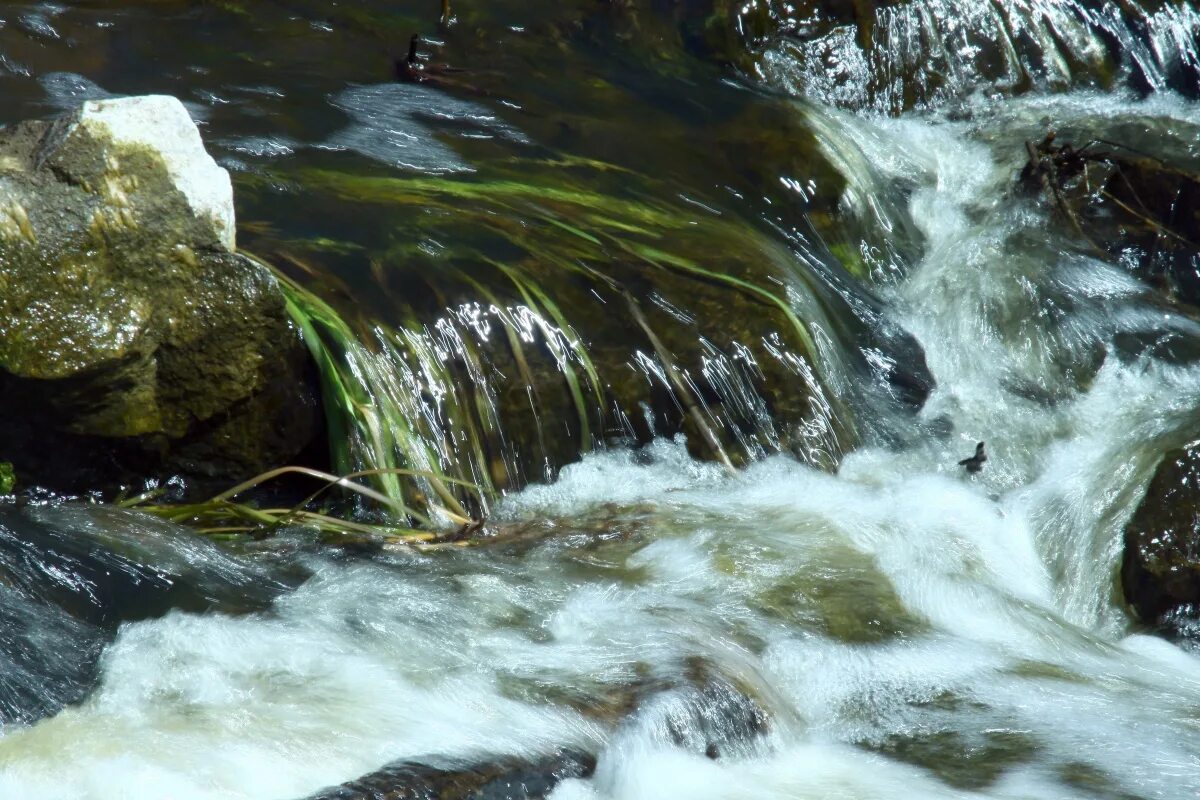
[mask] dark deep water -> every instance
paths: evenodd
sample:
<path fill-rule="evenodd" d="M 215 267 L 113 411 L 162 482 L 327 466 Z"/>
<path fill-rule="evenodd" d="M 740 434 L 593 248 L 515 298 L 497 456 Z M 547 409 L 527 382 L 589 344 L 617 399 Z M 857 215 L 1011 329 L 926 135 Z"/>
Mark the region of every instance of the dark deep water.
<path fill-rule="evenodd" d="M 456 24 L 441 29 L 435 2 L 0 3 L 0 123 L 42 116 L 104 94 L 171 93 L 186 102 L 214 156 L 234 174 L 241 246 L 268 259 L 345 313 L 365 342 L 349 355 L 393 420 L 405 420 L 400 456 L 497 487 L 492 519 L 506 532 L 493 547 L 424 551 L 396 546 L 368 558 L 328 552 L 301 529 L 265 541 L 217 543 L 129 511 L 72 505 L 4 509 L 0 516 L 0 798 L 302 798 L 402 758 L 449 765 L 575 748 L 599 755 L 594 776 L 562 782 L 553 798 L 1185 798 L 1200 795 L 1200 655 L 1142 632 L 1127 618 L 1115 579 L 1124 526 L 1163 451 L 1194 436 L 1200 389 L 1197 322 L 1121 266 L 1090 255 L 1041 205 L 1011 190 L 1029 140 L 1118 138 L 1200 169 L 1200 13 L 1190 3 L 909 2 L 879 8 L 864 40 L 845 19 L 764 2 L 745 5 L 794 16 L 795 35 L 727 40 L 706 27 L 699 3 L 502 2 L 455 2 Z M 673 355 L 738 474 L 713 464 L 665 373 Z M 422 84 L 395 80 L 415 32 L 428 59 Z M 628 297 L 647 311 L 669 354 L 634 337 Z M 969 479 L 954 463 L 985 438 L 992 461 Z"/>

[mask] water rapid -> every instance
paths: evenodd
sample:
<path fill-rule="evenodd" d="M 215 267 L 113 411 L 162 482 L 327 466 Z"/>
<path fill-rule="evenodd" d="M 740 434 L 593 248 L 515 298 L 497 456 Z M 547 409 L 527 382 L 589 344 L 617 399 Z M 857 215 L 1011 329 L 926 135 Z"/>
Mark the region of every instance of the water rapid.
<path fill-rule="evenodd" d="M 1047 231 L 1046 211 L 1007 191 L 1020 160 L 1018 145 L 1046 114 L 1101 126 L 1131 116 L 1194 132 L 1200 113 L 1191 103 L 1078 93 L 1053 99 L 978 105 L 953 119 L 929 113 L 875 121 L 811 106 L 825 148 L 858 148 L 881 186 L 903 187 L 926 254 L 885 288 L 887 313 L 920 340 L 938 386 L 917 420 L 897 416 L 903 447 L 857 449 L 833 475 L 775 455 L 732 477 L 714 465 L 693 461 L 678 441 L 590 455 L 556 481 L 508 497 L 497 512 L 506 534 L 491 548 L 425 554 L 401 548 L 365 562 L 295 554 L 311 577 L 261 613 L 196 615 L 182 612 L 123 625 L 99 658 L 99 685 L 85 700 L 33 725 L 10 724 L 0 736 L 0 796 L 40 798 L 298 798 L 405 757 L 449 763 L 578 747 L 599 754 L 594 776 L 562 782 L 556 800 L 615 798 L 1184 798 L 1200 794 L 1200 656 L 1129 629 L 1113 598 L 1121 528 L 1159 451 L 1200 401 L 1200 366 L 1114 346 L 1123 335 L 1155 330 L 1195 338 L 1197 325 L 1167 309 L 1121 269 L 1081 254 Z M 971 478 L 954 465 L 981 439 L 992 448 L 988 470 Z M 750 704 L 756 724 L 721 709 Z"/>
<path fill-rule="evenodd" d="M 1116 262 L 1090 254 L 1045 204 L 1013 189 L 1027 151 L 1052 125 L 1078 142 L 1127 134 L 1200 163 L 1200 105 L 1173 90 L 1195 78 L 1197 14 L 1188 3 L 954 2 L 882 4 L 864 41 L 842 26 L 820 40 L 776 42 L 757 77 L 795 97 L 772 97 L 845 184 L 836 207 L 864 234 L 859 252 L 839 251 L 880 301 L 867 315 L 914 337 L 934 382 L 924 405 L 889 402 L 886 380 L 855 402 L 859 437 L 840 436 L 826 401 L 869 374 L 842 365 L 836 314 L 800 289 L 816 273 L 828 294 L 849 277 L 822 268 L 818 234 L 792 227 L 777 194 L 761 227 L 675 191 L 691 219 L 662 239 L 694 237 L 689 254 L 718 246 L 693 229 L 746 226 L 737 268 L 771 257 L 783 265 L 771 284 L 803 317 L 829 369 L 767 339 L 754 352 L 701 342 L 709 382 L 728 391 L 703 407 L 715 424 L 724 413 L 743 469 L 698 459 L 682 434 L 635 447 L 601 437 L 603 381 L 588 374 L 587 336 L 571 324 L 592 319 L 596 283 L 568 282 L 562 310 L 526 289 L 523 304 L 486 300 L 473 304 L 427 303 L 447 323 L 368 333 L 353 365 L 420 434 L 425 461 L 482 482 L 489 459 L 516 473 L 520 462 L 495 398 L 540 414 L 512 364 L 452 362 L 478 332 L 537 343 L 548 351 L 546 372 L 574 382 L 558 401 L 571 425 L 538 431 L 545 469 L 493 505 L 483 546 L 329 548 L 301 528 L 226 546 L 116 507 L 41 505 L 0 511 L 0 800 L 302 800 L 400 761 L 449 770 L 568 751 L 595 755 L 595 769 L 557 784 L 552 800 L 1183 800 L 1200 796 L 1200 649 L 1143 633 L 1127 616 L 1117 578 L 1124 528 L 1163 453 L 1192 436 L 1200 407 L 1200 325 Z M 289 188 L 288 158 L 361 157 L 369 170 L 422 170 L 378 183 L 430 226 L 416 245 L 401 241 L 402 261 L 453 271 L 439 226 L 460 213 L 472 228 L 500 219 L 513 263 L 549 253 L 561 262 L 601 264 L 610 254 L 573 229 L 566 248 L 508 204 L 519 190 L 581 214 L 603 211 L 623 236 L 679 219 L 630 168 L 621 191 L 560 192 L 490 174 L 455 194 L 430 176 L 471 176 L 479 162 L 546 166 L 534 143 L 560 140 L 676 170 L 652 141 L 643 151 L 584 114 L 565 122 L 515 106 L 494 113 L 487 72 L 450 73 L 453 88 L 302 78 L 286 92 L 268 87 L 271 65 L 244 58 L 262 77 L 191 98 L 218 133 L 252 211 L 279 203 L 300 227 L 362 212 L 349 198 L 323 196 L 313 169 L 303 192 Z M 73 23 L 66 6 L 43 4 L 10 17 L 29 42 L 0 58 L 0 73 L 35 75 L 63 30 L 83 42 L 110 29 Z M 791 453 L 757 392 L 767 350 L 782 364 L 772 390 L 803 388 L 810 405 L 800 453 Z M 51 108 L 109 91 L 72 74 L 43 71 L 21 89 Z M 282 12 L 296 41 L 326 34 L 325 4 L 288 3 Z M 618 352 L 638 387 L 667 384 L 653 352 Z M 474 396 L 483 437 L 448 418 L 455 385 Z M 718 297 L 704 309 L 718 318 L 727 284 L 667 284 L 686 299 Z M 1090 65 L 1141 90 L 1087 88 L 1073 78 Z M 618 169 L 582 158 L 559 169 L 601 185 Z M 777 180 L 803 215 L 820 216 L 809 185 Z M 659 295 L 645 303 L 690 330 L 690 314 Z M 957 464 L 986 440 L 990 461 L 974 476 Z M 724 199 L 752 204 L 713 158 Z M 490 459 L 466 449 L 491 433 L 503 442 Z M 648 404 L 628 427 L 662 432 Z M 600 70 L 570 91 L 610 91 Z M 321 242 L 347 264 L 361 248 Z M 554 450 L 590 453 L 558 470 Z M 394 219 L 364 217 L 384 240 Z M 250 236 L 302 237 L 261 224 Z M 872 349 L 881 376 L 898 366 Z M 317 123 L 288 107 L 299 95 Z"/>

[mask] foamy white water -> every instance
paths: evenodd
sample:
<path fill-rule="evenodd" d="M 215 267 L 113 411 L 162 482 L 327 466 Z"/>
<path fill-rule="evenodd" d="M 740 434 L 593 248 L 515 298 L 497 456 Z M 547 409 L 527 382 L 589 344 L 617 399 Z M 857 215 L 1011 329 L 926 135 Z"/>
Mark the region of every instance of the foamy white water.
<path fill-rule="evenodd" d="M 61 798 L 297 798 L 403 758 L 468 761 L 574 746 L 600 754 L 596 775 L 559 785 L 555 800 L 710 798 L 1186 798 L 1200 795 L 1200 657 L 1159 639 L 1133 634 L 1114 597 L 1121 529 L 1163 450 L 1200 401 L 1200 368 L 1112 342 L 1150 330 L 1196 338 L 1200 328 L 1161 306 L 1127 274 L 1056 240 L 1043 211 L 1009 193 L 1023 150 L 1052 102 L 1032 100 L 995 107 L 980 104 L 965 122 L 925 116 L 877 122 L 808 110 L 855 180 L 846 203 L 880 215 L 860 202 L 873 189 L 904 186 L 904 204 L 924 237 L 922 260 L 883 270 L 890 313 L 920 340 L 939 386 L 917 420 L 896 419 L 904 448 L 861 448 L 833 476 L 776 456 L 733 477 L 689 459 L 681 443 L 590 456 L 549 486 L 531 488 L 505 502 L 500 517 L 525 536 L 488 550 L 422 554 L 399 549 L 371 562 L 310 560 L 315 577 L 277 601 L 271 612 L 234 616 L 176 614 L 124 626 L 103 656 L 101 684 L 85 702 L 40 722 L 0 734 L 0 797 Z M 1200 127 L 1200 109 L 1180 102 L 1074 95 L 1052 103 L 1055 118 L 1100 128 L 1134 116 L 1185 138 Z M 748 731 L 706 704 L 703 684 L 716 678 L 763 711 L 765 726 Z M 982 439 L 992 459 L 977 478 L 955 466 Z M 630 696 L 638 700 L 632 715 L 586 713 Z"/>

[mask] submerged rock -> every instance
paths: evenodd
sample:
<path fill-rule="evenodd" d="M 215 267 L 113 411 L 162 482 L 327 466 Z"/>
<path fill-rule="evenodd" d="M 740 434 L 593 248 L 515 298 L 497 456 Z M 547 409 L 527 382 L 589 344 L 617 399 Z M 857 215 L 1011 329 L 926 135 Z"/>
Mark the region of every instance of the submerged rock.
<path fill-rule="evenodd" d="M 542 702 L 564 702 L 600 721 L 615 724 L 614 739 L 607 744 L 605 752 L 650 746 L 677 749 L 714 760 L 750 758 L 762 744 L 762 740 L 773 724 L 756 692 L 699 656 L 687 659 L 681 674 L 648 679 L 623 687 L 608 687 L 612 696 L 589 709 L 576 702 L 583 698 L 543 697 Z M 564 747 L 551 755 L 532 758 L 501 756 L 469 763 L 441 758 L 398 761 L 362 778 L 312 795 L 308 800 L 538 800 L 549 797 L 559 783 L 571 778 L 590 778 L 597 769 L 597 756 L 581 750 Z"/>
<path fill-rule="evenodd" d="M 595 756 L 573 751 L 563 751 L 544 758 L 532 760 L 513 758 L 469 766 L 442 768 L 411 762 L 399 762 L 361 779 L 313 795 L 309 800 L 537 800 L 548 797 L 557 785 L 565 779 L 591 776 L 595 768 Z"/>
<path fill-rule="evenodd" d="M 1200 617 L 1200 445 L 1194 444 L 1167 454 L 1159 466 L 1143 500 L 1125 529 L 1125 548 L 1121 577 L 1126 599 L 1146 623 L 1179 630 L 1189 619 Z"/>
<path fill-rule="evenodd" d="M 0 455 L 12 461 L 21 480 L 74 490 L 172 472 L 228 481 L 286 461 L 302 449 L 315 434 L 315 404 L 306 388 L 306 357 L 272 275 L 234 250 L 234 215 L 229 175 L 207 155 L 198 131 L 178 99 L 157 96 L 89 101 L 59 120 L 22 123 L 0 131 L 0 411 Z"/>

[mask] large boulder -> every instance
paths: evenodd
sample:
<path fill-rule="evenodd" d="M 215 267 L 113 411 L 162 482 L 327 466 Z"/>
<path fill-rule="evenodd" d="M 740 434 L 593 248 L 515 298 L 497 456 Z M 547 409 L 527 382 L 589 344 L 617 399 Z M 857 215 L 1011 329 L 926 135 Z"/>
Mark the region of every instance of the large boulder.
<path fill-rule="evenodd" d="M 316 429 L 315 401 L 307 386 L 305 353 L 274 278 L 258 264 L 235 252 L 233 199 L 229 176 L 206 153 L 199 132 L 178 99 L 153 96 L 87 102 L 61 119 L 21 123 L 0 131 L 0 448 L 0 459 L 14 462 L 19 479 L 70 490 L 101 487 L 141 477 L 177 473 L 215 480 L 231 480 L 291 458 L 309 442 Z"/>
<path fill-rule="evenodd" d="M 1188 621 L 1200 618 L 1200 444 L 1193 444 L 1168 454 L 1160 465 L 1141 504 L 1126 527 L 1124 559 L 1121 576 L 1126 599 L 1144 621 L 1181 632 L 1193 627 Z"/>

